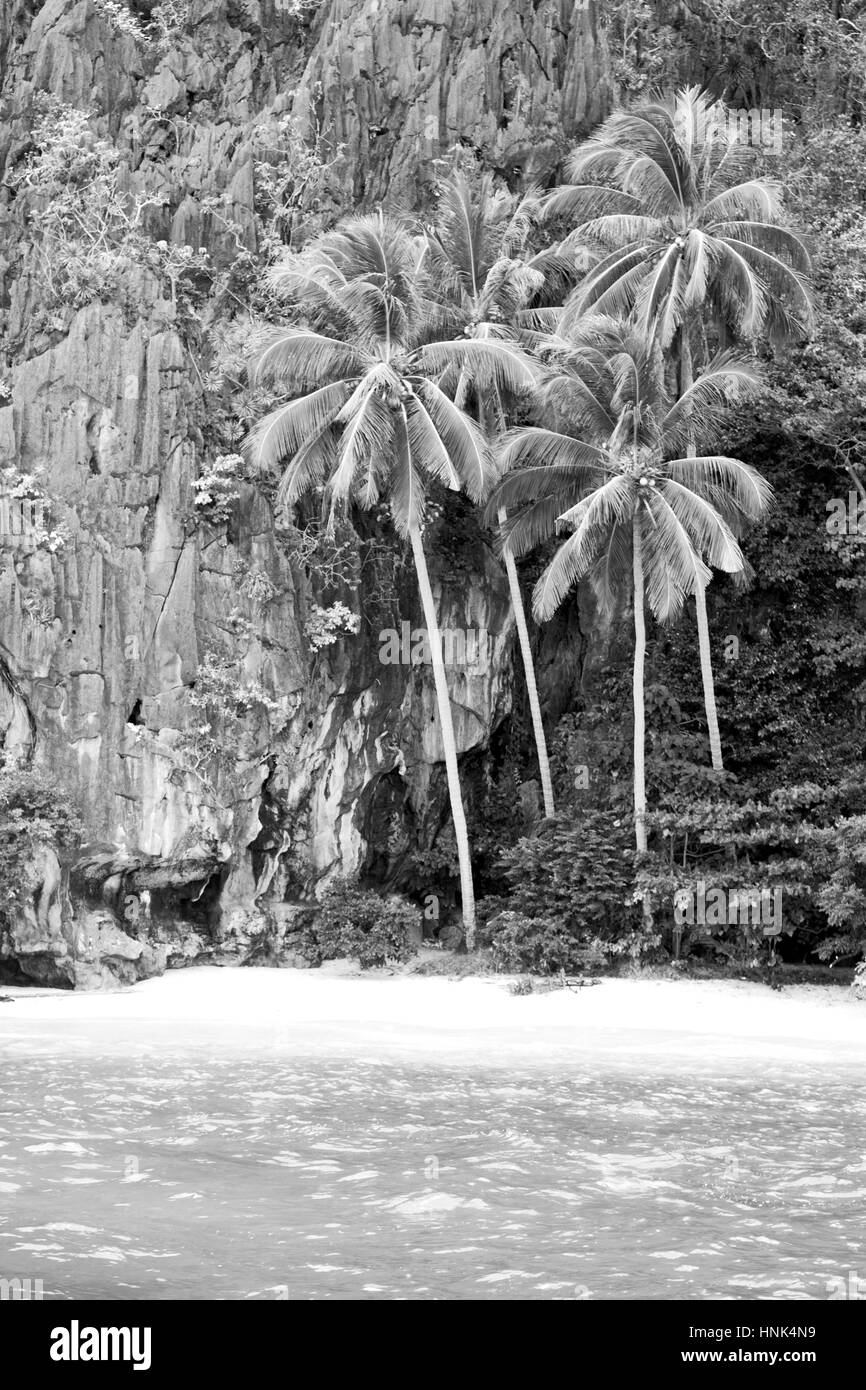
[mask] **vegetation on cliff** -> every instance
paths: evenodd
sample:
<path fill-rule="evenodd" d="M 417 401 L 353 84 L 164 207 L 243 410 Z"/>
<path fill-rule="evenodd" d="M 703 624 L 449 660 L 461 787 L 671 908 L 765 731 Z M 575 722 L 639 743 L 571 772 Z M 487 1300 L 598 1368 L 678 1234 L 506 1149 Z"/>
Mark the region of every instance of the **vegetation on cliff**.
<path fill-rule="evenodd" d="M 857 0 L 764 7 L 759 16 L 737 1 L 579 7 L 563 36 L 542 4 L 437 13 L 436 33 L 403 17 L 370 35 L 354 10 L 345 28 L 353 80 L 339 75 L 329 3 L 261 9 L 80 0 L 64 7 L 18 6 L 32 32 L 5 48 L 1 426 L 4 493 L 40 503 L 41 525 L 0 540 L 4 688 L 0 731 L 11 768 L 54 766 L 79 803 L 90 840 L 141 847 L 166 865 L 151 929 L 168 933 L 178 919 L 203 940 L 283 940 L 289 904 L 338 871 L 424 906 L 424 928 L 445 935 L 460 913 L 501 965 L 542 969 L 686 951 L 757 960 L 770 939 L 727 921 L 700 936 L 679 930 L 677 893 L 783 891 L 785 959 L 854 961 L 863 953 L 864 549 L 866 418 L 866 144 L 862 133 L 865 16 Z M 434 671 L 376 663 L 379 632 L 425 627 Z M 448 666 L 436 633 L 487 625 L 495 641 L 478 668 Z M 688 135 L 670 93 L 695 82 L 728 103 L 693 108 L 706 140 Z M 7 913 L 2 954 L 43 960 L 24 928 Z M 263 418 L 280 423 L 266 461 L 244 454 L 242 443 Z M 194 843 L 209 869 L 190 889 L 178 871 Z M 641 584 L 658 617 L 697 614 L 640 632 Z M 599 127 L 613 104 L 654 111 L 655 136 L 623 112 Z M 45 950 L 73 942 L 67 900 Z M 6 840 L 13 859 L 23 844 L 19 792 Z M 384 227 L 380 265 L 357 238 Z M 44 805 L 34 791 L 33 825 L 45 841 Z M 330 354 L 309 351 L 313 334 L 335 339 Z M 332 533 L 322 496 L 342 511 Z M 635 517 L 647 524 L 635 565 Z"/>

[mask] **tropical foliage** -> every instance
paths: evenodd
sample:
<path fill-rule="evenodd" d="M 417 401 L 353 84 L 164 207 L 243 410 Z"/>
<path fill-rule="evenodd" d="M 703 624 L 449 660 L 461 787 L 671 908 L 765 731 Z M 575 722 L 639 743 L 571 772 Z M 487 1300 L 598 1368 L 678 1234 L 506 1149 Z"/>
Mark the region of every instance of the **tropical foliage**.
<path fill-rule="evenodd" d="M 278 265 L 271 276 L 275 290 L 301 304 L 308 324 L 276 331 L 257 356 L 255 380 L 276 379 L 292 398 L 268 414 L 254 430 L 247 449 L 254 469 L 285 467 L 276 502 L 289 507 L 311 491 L 320 496 L 330 529 L 351 504 L 368 511 L 387 501 L 395 529 L 411 546 L 431 653 L 451 807 L 460 864 L 463 921 L 468 945 L 473 945 L 475 922 L 473 881 L 450 701 L 437 616 L 423 542 L 429 487 L 435 483 L 480 501 L 489 489 L 494 467 L 489 443 L 482 430 L 442 386 L 443 375 L 465 373 L 478 388 L 517 393 L 533 384 L 537 372 L 521 348 L 506 335 L 484 340 L 450 337 L 448 318 L 434 301 L 426 243 L 398 219 L 381 215 L 351 220 Z"/>
<path fill-rule="evenodd" d="M 348 881 L 342 880 L 328 888 L 323 896 L 313 932 L 314 943 L 320 959 L 355 958 L 363 969 L 408 961 L 416 952 L 420 929 L 420 911 L 408 903 L 384 898 L 375 892 L 360 890 Z"/>
<path fill-rule="evenodd" d="M 544 626 L 586 580 L 601 622 L 613 627 L 632 614 L 631 811 L 641 868 L 611 892 L 609 941 L 624 940 L 625 920 L 643 903 L 638 952 L 665 932 L 672 880 L 659 866 L 673 841 L 664 818 L 682 780 L 694 796 L 732 795 L 722 763 L 706 597 L 714 572 L 734 576 L 723 603 L 733 612 L 756 572 L 741 548 L 748 530 L 765 523 L 774 489 L 742 449 L 744 414 L 768 399 L 765 343 L 780 359 L 786 344 L 804 345 L 814 328 L 809 254 L 783 208 L 781 190 L 720 106 L 695 87 L 617 113 L 575 151 L 566 168 L 570 182 L 548 193 L 507 194 L 463 160 L 441 186 L 437 210 L 423 229 L 393 215 L 351 220 L 276 265 L 271 286 L 301 315 L 258 347 L 251 380 L 278 387 L 287 397 L 258 422 L 246 451 L 254 470 L 279 470 L 277 505 L 290 512 L 305 495 L 316 499 L 326 528 L 360 510 L 387 505 L 396 532 L 411 543 L 425 619 L 437 626 L 423 537 L 433 543 L 441 487 L 481 503 L 505 563 L 527 681 L 527 697 L 547 816 L 554 810 L 554 780 L 569 811 L 584 820 L 606 777 L 610 811 L 623 825 L 623 784 L 597 748 L 589 803 L 573 796 L 568 769 L 548 754 L 517 562 L 534 573 L 533 616 Z M 695 596 L 701 671 L 712 767 L 704 768 L 699 742 L 678 702 L 644 679 L 648 651 L 685 653 L 680 640 L 649 638 L 644 609 L 673 635 L 683 604 Z M 544 901 L 525 904 L 514 881 L 498 900 L 498 930 L 483 936 L 514 968 L 566 961 L 562 931 L 578 952 L 590 941 Z M 435 661 L 434 665 L 467 945 L 473 945 L 475 885 L 447 681 Z M 827 870 L 810 882 L 808 914 L 822 909 L 843 925 Z M 477 832 L 485 888 L 501 882 L 483 823 Z M 577 744 L 592 740 L 589 709 Z"/>
<path fill-rule="evenodd" d="M 743 462 L 720 454 L 681 457 L 682 444 L 700 438 L 713 442 L 719 433 L 721 409 L 757 390 L 757 377 L 747 363 L 725 353 L 676 400 L 670 400 L 665 388 L 664 360 L 659 342 L 633 322 L 588 316 L 540 343 L 540 351 L 553 360 L 539 415 L 560 427 L 537 425 L 514 431 L 503 447 L 508 472 L 495 490 L 489 507 L 508 507 L 505 548 L 523 554 L 558 529 L 570 530 L 536 584 L 532 602 L 537 618 L 549 619 L 575 584 L 589 577 L 601 612 L 610 619 L 623 592 L 627 590 L 635 613 L 634 729 L 635 824 L 638 850 L 646 850 L 644 754 L 644 601 L 658 621 L 669 622 L 677 617 L 685 597 L 710 578 L 709 564 L 728 573 L 742 572 L 745 560 L 727 519 L 758 513 L 768 504 L 770 492 L 760 475 Z"/>
<path fill-rule="evenodd" d="M 33 879 L 32 869 L 46 851 L 56 853 L 61 863 L 66 862 L 79 841 L 83 830 L 81 814 L 73 796 L 50 774 L 33 768 L 0 767 L 0 890 L 2 897 L 0 920 L 1 925 L 37 886 Z"/>
<path fill-rule="evenodd" d="M 169 105 L 76 109 L 69 95 L 34 97 L 6 153 L 6 216 L 16 222 L 0 335 L 0 401 L 12 401 L 29 363 L 58 344 L 83 309 L 105 300 L 132 326 L 150 319 L 179 340 L 184 416 L 199 477 L 181 481 L 179 522 L 235 590 L 224 614 L 209 611 L 175 751 L 209 798 L 246 796 L 246 755 L 269 770 L 262 804 L 276 825 L 301 702 L 297 685 L 281 690 L 290 645 L 317 695 L 372 693 L 373 718 L 436 691 L 422 777 L 411 782 L 402 759 L 419 730 L 396 719 L 357 806 L 368 851 L 361 878 L 436 905 L 435 929 L 451 940 L 461 911 L 468 943 L 479 893 L 479 937 L 509 969 L 579 967 L 594 952 L 674 951 L 672 895 L 703 877 L 707 887 L 782 886 L 786 902 L 782 954 L 843 964 L 862 951 L 863 764 L 866 759 L 866 640 L 863 635 L 866 473 L 866 174 L 862 2 L 718 0 L 690 9 L 613 1 L 595 15 L 614 62 L 614 114 L 570 150 L 557 111 L 529 118 L 525 73 L 511 56 L 501 65 L 508 138 L 419 164 L 415 215 L 391 212 L 337 222 L 364 194 L 314 95 L 248 122 L 243 170 L 189 184 L 208 103 L 191 122 Z M 437 625 L 480 597 L 512 628 L 492 551 L 504 562 L 516 633 L 514 661 L 487 673 L 498 693 L 490 738 L 473 742 L 461 678 L 444 667 Z M 143 10 L 98 0 L 85 19 L 120 65 L 197 69 L 209 20 L 193 25 L 181 0 Z M 8 546 L 26 629 L 39 645 L 63 622 L 49 574 L 66 522 Z M 430 629 L 432 670 L 372 672 L 370 634 L 406 619 Z M 26 858 L 63 841 L 44 796 L 7 809 L 10 884 Z M 288 34 L 301 43 L 316 5 L 303 0 L 279 8 Z M 743 945 L 729 928 L 681 950 L 730 957 Z M 289 876 L 305 896 L 319 873 L 298 845 Z M 90 472 L 101 470 L 100 419 L 93 415 Z M 280 845 L 283 828 L 266 827 L 258 846 Z M 292 642 L 279 626 L 294 592 Z M 141 383 L 130 375 L 120 387 L 132 402 Z M 250 532 L 269 509 L 274 533 Z M 130 723 L 147 718 L 130 697 Z M 603 892 L 603 922 L 589 910 Z"/>
<path fill-rule="evenodd" d="M 490 174 L 473 179 L 458 171 L 445 183 L 439 203 L 437 220 L 429 240 L 430 258 L 443 303 L 455 310 L 468 335 L 484 340 L 498 337 L 504 327 L 517 331 L 534 320 L 528 305 L 546 304 L 562 297 L 576 278 L 575 262 L 553 246 L 529 255 L 527 247 L 539 210 L 538 198 L 531 192 L 520 199 L 495 190 Z M 535 675 L 533 656 L 516 565 L 511 551 L 505 550 L 504 558 L 523 663 L 546 817 L 553 816 L 555 809 L 547 747 Z M 500 390 L 476 392 L 474 406 L 480 424 L 493 436 L 504 429 L 508 405 Z M 470 393 L 470 380 L 464 370 L 457 384 L 456 398 L 464 405 Z M 501 525 L 506 518 L 503 510 L 497 518 Z"/>
<path fill-rule="evenodd" d="M 571 296 L 562 315 L 564 328 L 590 311 L 632 312 L 646 333 L 656 333 L 663 348 L 671 350 L 683 393 L 691 386 L 695 364 L 708 360 L 708 331 L 723 346 L 731 336 L 751 342 L 760 333 L 775 342 L 803 336 L 812 323 L 808 254 L 802 240 L 783 224 L 780 182 L 756 174 L 760 150 L 744 136 L 735 115 L 694 87 L 613 115 L 591 139 L 577 149 L 568 164 L 572 183 L 551 193 L 548 212 L 579 223 L 570 237 L 595 257 L 595 263 Z M 712 763 L 717 772 L 724 769 L 711 658 L 704 583 L 694 586 L 703 685 Z"/>

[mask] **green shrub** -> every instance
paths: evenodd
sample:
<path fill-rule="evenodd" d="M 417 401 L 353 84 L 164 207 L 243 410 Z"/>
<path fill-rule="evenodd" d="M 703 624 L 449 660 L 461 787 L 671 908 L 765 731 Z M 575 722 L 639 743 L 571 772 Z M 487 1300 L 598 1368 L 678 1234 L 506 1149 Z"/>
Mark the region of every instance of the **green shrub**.
<path fill-rule="evenodd" d="M 189 705 L 192 712 L 189 727 L 184 730 L 177 746 L 184 765 L 202 773 L 214 759 L 219 758 L 225 771 L 231 769 L 239 757 L 243 739 L 253 719 L 267 719 L 269 739 L 275 739 L 285 728 L 292 714 L 292 696 L 272 697 L 258 679 L 247 679 L 241 661 L 208 649 L 200 660 L 194 684 L 189 691 Z"/>
<path fill-rule="evenodd" d="M 362 969 L 383 966 L 389 961 L 402 963 L 415 955 L 418 950 L 412 935 L 413 927 L 420 937 L 421 917 L 420 910 L 411 904 L 391 898 L 384 898 L 374 891 L 361 890 L 344 879 L 327 890 L 322 899 L 320 913 L 314 929 L 322 959 L 345 957 L 357 958 Z"/>
<path fill-rule="evenodd" d="M 832 850 L 832 872 L 817 894 L 817 905 L 826 914 L 828 923 L 833 933 L 819 945 L 817 952 L 822 961 L 837 956 L 855 955 L 866 951 L 866 816 L 862 815 L 839 820 L 831 829 L 814 832 L 812 838 Z"/>
<path fill-rule="evenodd" d="M 538 834 L 522 838 L 500 853 L 497 867 L 502 891 L 479 901 L 480 914 L 488 919 L 478 932 L 479 944 L 490 946 L 496 969 L 546 974 L 563 970 L 570 972 L 602 967 L 611 958 L 624 954 L 636 957 L 657 944 L 659 937 L 643 928 L 634 890 L 634 856 L 630 818 L 586 806 L 567 824 L 563 818 L 545 821 Z"/>
<path fill-rule="evenodd" d="M 48 770 L 0 768 L 0 918 L 7 915 L 32 891 L 28 871 L 40 849 L 51 848 L 61 860 L 80 839 L 82 824 L 77 808 L 71 798 L 58 786 L 57 777 Z"/>
<path fill-rule="evenodd" d="M 488 923 L 487 930 L 495 969 L 505 972 L 527 971 L 531 974 L 579 973 L 604 967 L 610 955 L 620 954 L 620 942 L 601 942 L 598 937 L 586 936 L 580 939 L 550 917 L 529 918 L 518 912 L 504 911 Z"/>
<path fill-rule="evenodd" d="M 865 790 L 860 776 L 836 782 L 778 786 L 764 801 L 747 784 L 729 786 L 725 799 L 683 799 L 652 812 L 648 818 L 653 847 L 638 876 L 638 889 L 647 893 L 659 928 L 668 933 L 673 929 L 675 896 L 680 891 L 693 892 L 700 881 L 708 894 L 714 889 L 743 892 L 782 892 L 782 938 L 787 959 L 815 955 L 822 960 L 859 955 L 866 946 L 866 817 L 863 806 Z M 719 923 L 687 942 L 687 949 L 709 950 L 745 960 L 754 956 L 762 941 L 760 931 Z"/>
<path fill-rule="evenodd" d="M 506 911 L 499 914 L 491 924 L 491 948 L 496 969 L 507 972 L 526 971 L 537 974 L 555 973 L 561 970 L 571 971 L 578 966 L 575 957 L 577 943 L 568 931 L 549 917 L 530 918 L 518 912 Z"/>
<path fill-rule="evenodd" d="M 612 943 L 629 934 L 636 921 L 634 901 L 634 856 L 631 821 L 608 812 L 587 808 L 568 823 L 561 819 L 545 821 L 537 835 L 522 838 L 499 855 L 498 870 L 507 885 L 507 910 L 531 919 L 549 919 L 576 939 L 593 936 Z"/>
<path fill-rule="evenodd" d="M 243 474 L 244 460 L 239 454 L 218 455 L 202 472 L 199 478 L 193 481 L 194 507 L 216 528 L 227 524 L 240 497 L 237 487 L 238 481 Z"/>
<path fill-rule="evenodd" d="M 32 119 L 33 148 L 7 178 L 7 186 L 13 190 L 26 217 L 32 245 L 26 249 L 34 278 L 38 279 L 44 311 L 63 304 L 78 308 L 95 301 L 120 303 L 139 308 L 136 299 L 141 269 L 146 266 L 170 290 L 172 303 L 177 305 L 180 286 L 185 300 L 196 294 L 196 283 L 204 276 L 207 284 L 214 280 L 207 249 L 152 240 L 143 227 L 144 212 L 163 201 L 144 192 L 129 193 L 121 153 L 111 140 L 97 134 L 94 114 L 60 102 L 57 98 L 40 92 L 34 100 Z M 178 8 L 179 0 L 168 0 L 152 12 L 156 16 Z"/>

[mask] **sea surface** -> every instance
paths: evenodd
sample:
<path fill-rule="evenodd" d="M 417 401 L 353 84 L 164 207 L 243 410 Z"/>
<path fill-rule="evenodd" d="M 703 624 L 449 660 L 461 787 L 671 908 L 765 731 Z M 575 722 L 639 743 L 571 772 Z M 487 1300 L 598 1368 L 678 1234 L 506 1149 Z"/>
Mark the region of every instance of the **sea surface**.
<path fill-rule="evenodd" d="M 838 1062 L 681 1055 L 504 1051 L 500 1057 L 400 1054 L 398 1038 L 388 1050 L 322 1049 L 283 1037 L 273 1045 L 160 1036 L 112 1055 L 33 1025 L 0 1037 L 0 1277 L 41 1279 L 45 1299 L 761 1299 L 822 1299 L 866 1276 L 866 1097 L 861 1067 Z"/>

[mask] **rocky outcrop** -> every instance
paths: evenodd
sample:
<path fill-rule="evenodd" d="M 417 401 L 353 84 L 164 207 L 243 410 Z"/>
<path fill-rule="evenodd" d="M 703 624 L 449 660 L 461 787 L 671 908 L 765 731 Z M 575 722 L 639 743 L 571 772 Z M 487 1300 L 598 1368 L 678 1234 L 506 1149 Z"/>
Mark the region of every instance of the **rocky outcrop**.
<path fill-rule="evenodd" d="M 321 8 L 316 39 L 294 100 L 300 106 L 310 104 L 320 125 L 345 152 L 354 201 L 382 200 L 390 194 L 416 205 L 429 196 L 438 161 L 458 142 L 478 152 L 486 164 L 509 178 L 547 179 L 562 156 L 564 143 L 595 125 L 610 108 L 611 90 L 593 4 L 574 0 L 475 0 L 415 0 L 395 5 L 392 0 L 334 0 Z"/>
<path fill-rule="evenodd" d="M 397 775 L 420 842 L 434 838 L 444 814 L 440 746 L 432 685 L 426 668 L 380 664 L 378 629 L 365 628 L 316 655 L 301 630 L 312 596 L 309 584 L 280 550 L 269 506 L 263 497 L 244 484 L 230 530 L 196 525 L 190 492 L 198 458 L 183 347 L 170 325 L 152 321 L 127 330 L 113 307 L 94 304 L 77 314 L 61 344 L 15 370 L 11 414 L 18 462 L 26 472 L 40 468 L 48 496 L 60 500 L 68 538 L 54 554 L 31 535 L 6 539 L 0 580 L 2 641 L 15 668 L 15 693 L 7 692 L 7 740 L 25 740 L 34 720 L 37 761 L 49 761 L 60 781 L 77 789 L 91 834 L 163 868 L 160 884 L 140 864 L 127 872 L 129 893 L 158 889 L 155 913 L 169 919 L 187 911 L 185 864 L 192 854 L 202 861 L 193 875 L 199 897 L 214 877 L 220 890 L 212 927 L 336 872 L 358 869 L 367 854 L 366 824 L 379 781 Z M 475 583 L 438 587 L 443 626 L 487 632 L 490 638 L 470 668 L 451 673 L 458 747 L 464 753 L 484 746 L 509 707 L 511 630 L 505 581 L 489 553 Z M 191 702 L 203 651 L 221 651 L 255 698 L 240 716 L 214 714 L 214 755 L 196 748 L 190 730 L 205 717 Z M 410 574 L 394 593 L 389 626 L 417 620 Z M 238 591 L 238 571 L 265 576 L 274 595 L 264 608 Z M 86 889 L 102 889 L 118 868 L 108 864 L 104 875 L 84 875 Z M 264 794 L 274 812 L 265 837 L 260 815 Z M 270 705 L 280 705 L 285 722 L 276 727 Z M 33 615 L 33 594 L 48 608 Z M 369 607 L 362 587 L 357 608 Z"/>
<path fill-rule="evenodd" d="M 40 284 L 26 266 L 26 232 L 8 190 L 4 218 L 4 334 L 12 396 L 0 413 L 0 464 L 40 478 L 60 532 L 0 536 L 0 738 L 6 751 L 50 769 L 81 798 L 89 841 L 67 887 L 51 862 L 33 866 L 29 905 L 0 940 L 0 961 L 37 981 L 75 985 L 127 981 L 188 960 L 302 960 L 303 902 L 328 876 L 380 860 L 395 866 L 434 841 L 448 815 L 435 701 L 428 668 L 380 662 L 379 630 L 420 621 L 411 570 L 387 577 L 373 559 L 346 600 L 363 618 L 361 628 L 316 651 L 304 633 L 305 620 L 320 591 L 279 535 L 268 493 L 242 482 L 227 519 L 210 524 L 195 505 L 194 482 L 212 459 L 201 387 L 214 313 L 207 305 L 191 330 L 160 278 L 140 267 L 123 296 L 40 314 Z M 329 0 L 315 7 L 251 0 L 175 7 L 176 27 L 160 38 L 143 3 L 134 7 L 138 37 L 119 28 L 95 0 L 49 0 L 43 5 L 14 3 L 3 52 L 4 161 L 13 170 L 27 146 L 32 97 L 40 89 L 94 113 L 94 125 L 120 149 L 128 188 L 151 199 L 150 231 L 229 261 L 240 247 L 255 253 L 261 232 L 254 160 L 287 111 L 315 127 L 333 154 L 333 207 L 397 198 L 418 204 L 428 195 L 436 159 L 461 141 L 505 174 L 543 174 L 559 155 L 558 141 L 604 114 L 610 89 L 591 4 L 446 0 Z M 437 555 L 440 536 L 433 527 L 429 550 L 443 626 L 489 634 L 482 655 L 450 673 L 459 752 L 481 755 L 511 706 L 512 631 L 505 578 L 486 547 L 468 546 L 459 571 Z M 239 698 L 207 703 L 206 661 L 230 663 Z"/>
<path fill-rule="evenodd" d="M 319 142 L 334 167 L 333 200 L 344 208 L 390 200 L 417 207 L 429 199 L 438 163 L 459 143 L 511 181 L 549 178 L 570 142 L 606 115 L 613 101 L 610 67 L 593 0 L 473 0 L 261 0 L 176 0 L 160 8 L 175 19 L 166 32 L 147 22 L 150 3 L 131 6 L 142 36 L 138 39 L 112 19 L 100 0 L 49 0 L 41 6 L 15 0 L 2 72 L 5 132 L 0 132 L 0 153 L 9 167 L 27 146 L 33 97 L 40 91 L 82 108 L 95 107 L 96 127 L 111 134 L 126 159 L 131 187 L 144 190 L 175 239 L 196 245 L 220 235 L 205 200 L 220 195 L 224 212 L 239 225 L 241 241 L 252 249 L 256 239 L 254 158 L 279 156 L 282 118 L 291 116 L 299 133 Z"/>

